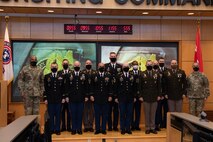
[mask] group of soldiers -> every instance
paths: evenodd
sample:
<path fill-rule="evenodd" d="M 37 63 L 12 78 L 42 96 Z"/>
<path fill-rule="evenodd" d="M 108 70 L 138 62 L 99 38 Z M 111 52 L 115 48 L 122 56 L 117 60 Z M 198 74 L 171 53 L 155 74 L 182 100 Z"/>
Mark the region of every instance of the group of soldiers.
<path fill-rule="evenodd" d="M 154 61 L 148 60 L 146 63 L 146 70 L 141 72 L 137 61 L 132 61 L 131 66 L 127 63 L 121 64 L 117 63 L 117 56 L 115 52 L 111 52 L 109 56 L 110 62 L 105 64 L 100 62 L 96 71 L 92 69 L 92 63 L 89 59 L 85 63 L 85 69 L 81 70 L 81 63 L 75 60 L 72 71 L 69 67 L 69 61 L 66 59 L 63 60 L 63 70 L 58 71 L 58 65 L 55 61 L 51 65 L 51 72 L 43 77 L 42 69 L 36 66 L 37 60 L 36 56 L 31 56 L 30 61 L 30 65 L 23 67 L 19 75 L 18 84 L 20 91 L 24 101 L 25 115 L 35 114 L 39 114 L 39 110 L 40 96 L 43 96 L 50 118 L 50 128 L 51 132 L 60 135 L 60 131 L 70 130 L 72 135 L 78 134 L 82 135 L 82 121 L 84 126 L 84 132 L 94 132 L 93 125 L 95 119 L 95 134 L 106 134 L 106 128 L 108 124 L 108 131 L 118 131 L 118 122 L 120 119 L 120 130 L 121 134 L 132 134 L 132 130 L 140 130 L 141 103 L 144 105 L 145 125 L 145 134 L 151 133 L 156 134 L 162 128 L 166 128 L 166 114 L 168 111 L 173 112 L 181 112 L 183 99 L 187 96 L 189 99 L 190 114 L 197 115 L 202 111 L 205 101 L 209 95 L 209 86 L 208 79 L 199 70 L 199 64 L 193 63 L 193 71 L 187 79 L 185 72 L 179 68 L 176 60 L 171 60 L 171 68 L 166 68 L 164 58 Z"/>

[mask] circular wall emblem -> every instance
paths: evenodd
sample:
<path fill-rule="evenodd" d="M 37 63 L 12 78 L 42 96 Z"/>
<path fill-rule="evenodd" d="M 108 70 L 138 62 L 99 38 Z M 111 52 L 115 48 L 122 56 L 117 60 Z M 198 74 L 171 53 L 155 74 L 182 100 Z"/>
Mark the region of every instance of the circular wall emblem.
<path fill-rule="evenodd" d="M 3 64 L 9 64 L 11 62 L 12 58 L 11 54 L 11 50 L 9 46 L 4 46 L 3 53 Z"/>

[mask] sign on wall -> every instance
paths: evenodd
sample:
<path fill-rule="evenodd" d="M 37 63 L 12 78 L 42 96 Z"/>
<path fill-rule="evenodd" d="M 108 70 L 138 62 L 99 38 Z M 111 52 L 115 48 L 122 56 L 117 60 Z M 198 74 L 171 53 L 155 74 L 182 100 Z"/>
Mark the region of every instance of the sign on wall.
<path fill-rule="evenodd" d="M 87 24 L 64 24 L 64 34 L 132 34 L 132 25 L 103 25 Z"/>

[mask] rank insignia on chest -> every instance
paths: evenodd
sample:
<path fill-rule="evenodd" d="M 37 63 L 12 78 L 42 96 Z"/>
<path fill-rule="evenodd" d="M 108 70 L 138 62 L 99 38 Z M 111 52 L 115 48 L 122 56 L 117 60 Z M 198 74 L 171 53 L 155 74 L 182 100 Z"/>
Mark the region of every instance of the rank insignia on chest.
<path fill-rule="evenodd" d="M 88 82 L 90 85 L 91 83 L 91 79 L 89 77 Z"/>
<path fill-rule="evenodd" d="M 167 75 L 170 76 L 171 76 L 171 73 L 169 71 Z"/>
<path fill-rule="evenodd" d="M 107 69 L 108 73 L 110 70 L 109 66 Z"/>
<path fill-rule="evenodd" d="M 120 82 L 124 81 L 123 80 L 123 77 L 120 77 Z"/>
<path fill-rule="evenodd" d="M 73 75 L 70 76 L 70 81 L 74 80 L 73 79 Z"/>
<path fill-rule="evenodd" d="M 143 78 L 147 78 L 147 75 L 145 74 L 144 73 Z"/>
<path fill-rule="evenodd" d="M 62 80 L 64 78 L 60 77 L 59 76 L 58 80 Z"/>
<path fill-rule="evenodd" d="M 52 80 L 49 78 L 46 80 L 49 82 Z"/>
<path fill-rule="evenodd" d="M 181 75 L 183 74 L 179 73 L 177 74 L 178 78 L 181 78 L 183 76 Z"/>
<path fill-rule="evenodd" d="M 96 76 L 94 81 L 97 82 L 98 80 Z"/>
<path fill-rule="evenodd" d="M 117 72 L 120 72 L 121 70 L 121 68 L 117 68 Z"/>
<path fill-rule="evenodd" d="M 157 79 L 157 74 L 154 74 L 153 78 L 154 76 L 154 79 Z"/>
<path fill-rule="evenodd" d="M 107 76 L 105 79 L 105 82 L 108 82 L 109 80 L 109 78 Z"/>

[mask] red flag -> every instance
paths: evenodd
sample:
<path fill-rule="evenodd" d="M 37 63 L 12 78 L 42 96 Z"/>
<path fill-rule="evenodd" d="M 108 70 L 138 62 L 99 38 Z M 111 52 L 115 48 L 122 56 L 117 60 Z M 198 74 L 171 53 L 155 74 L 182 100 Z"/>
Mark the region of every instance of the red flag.
<path fill-rule="evenodd" d="M 199 71 L 202 72 L 203 72 L 203 65 L 202 54 L 200 42 L 200 28 L 201 27 L 197 26 L 196 40 L 196 44 L 194 58 L 194 62 L 197 62 L 199 65 Z"/>

